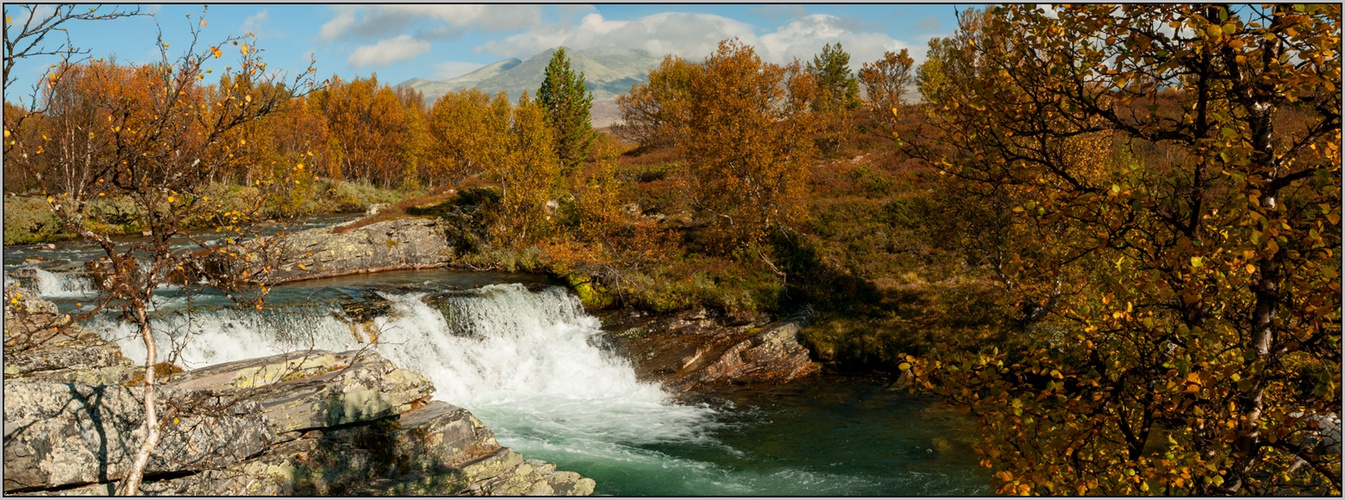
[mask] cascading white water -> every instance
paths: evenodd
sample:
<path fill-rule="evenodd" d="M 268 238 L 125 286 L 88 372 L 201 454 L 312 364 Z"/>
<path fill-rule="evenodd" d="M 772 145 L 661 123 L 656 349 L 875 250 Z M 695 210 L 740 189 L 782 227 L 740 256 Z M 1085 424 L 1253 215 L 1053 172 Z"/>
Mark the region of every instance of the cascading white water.
<path fill-rule="evenodd" d="M 39 296 L 50 298 L 93 297 L 97 292 L 92 281 L 88 277 L 59 273 L 53 273 L 34 266 L 34 281 L 31 285 Z"/>
<path fill-rule="evenodd" d="M 266 309 L 261 312 L 226 308 L 179 310 L 164 313 L 151 320 L 157 346 L 158 361 L 166 361 L 176 353 L 178 362 L 188 369 L 312 348 L 336 351 L 355 349 L 360 346 L 352 334 L 349 326 L 326 311 L 316 310 L 301 311 Z M 101 316 L 89 324 L 88 328 L 119 344 L 126 358 L 143 361 L 146 351 L 138 330 L 129 323 Z M 160 303 L 181 304 L 182 298 L 155 300 Z"/>
<path fill-rule="evenodd" d="M 712 424 L 713 411 L 707 408 L 674 404 L 658 385 L 638 381 L 630 364 L 590 343 L 600 332 L 600 321 L 584 312 L 579 300 L 562 288 L 550 288 L 533 294 L 520 284 L 489 285 L 474 292 L 445 299 L 445 313 L 423 301 L 424 293 L 403 294 L 381 293 L 392 305 L 390 313 L 373 319 L 378 352 L 402 367 L 426 376 L 436 386 L 435 398 L 470 409 L 486 421 L 507 419 L 512 424 L 500 428 L 526 429 L 528 433 L 561 436 L 592 436 L 606 443 L 641 444 L 699 439 Z M 177 351 L 179 363 L 191 368 L 309 348 L 340 351 L 362 347 L 352 328 L 327 309 L 311 308 L 299 311 L 268 308 L 260 312 L 230 308 L 178 310 L 162 313 L 152 321 L 161 362 Z M 101 317 L 89 327 L 118 342 L 129 359 L 143 359 L 145 349 L 136 329 L 127 323 Z M 155 301 L 178 305 L 180 298 Z"/>
<path fill-rule="evenodd" d="M 674 404 L 658 385 L 638 381 L 628 362 L 591 344 L 600 331 L 600 321 L 584 312 L 577 298 L 560 288 L 550 288 L 534 294 L 518 284 L 484 286 L 477 294 L 445 298 L 446 314 L 422 301 L 423 294 L 383 294 L 392 301 L 394 314 L 375 320 L 379 332 L 379 351 L 403 367 L 427 375 L 436 386 L 436 398 L 471 409 L 487 421 L 507 419 L 535 433 L 560 436 L 600 436 L 604 441 L 637 444 L 698 439 L 713 415 L 708 408 Z"/>

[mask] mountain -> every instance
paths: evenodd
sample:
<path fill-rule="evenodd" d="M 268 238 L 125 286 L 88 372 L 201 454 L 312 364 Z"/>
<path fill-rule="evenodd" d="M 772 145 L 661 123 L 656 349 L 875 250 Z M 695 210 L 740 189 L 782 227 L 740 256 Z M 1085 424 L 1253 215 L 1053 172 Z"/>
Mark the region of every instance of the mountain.
<path fill-rule="evenodd" d="M 600 127 L 611 125 L 615 120 L 613 99 L 618 95 L 629 92 L 633 85 L 644 81 L 649 71 L 661 63 L 661 58 L 636 50 L 618 53 L 591 54 L 566 48 L 573 71 L 584 73 L 586 83 L 594 98 L 593 126 Z M 462 76 L 440 81 L 413 78 L 398 85 L 419 89 L 430 104 L 446 93 L 473 87 L 492 95 L 503 90 L 513 102 L 525 91 L 535 98 L 555 49 L 549 49 L 522 61 L 516 58 L 496 62 Z"/>

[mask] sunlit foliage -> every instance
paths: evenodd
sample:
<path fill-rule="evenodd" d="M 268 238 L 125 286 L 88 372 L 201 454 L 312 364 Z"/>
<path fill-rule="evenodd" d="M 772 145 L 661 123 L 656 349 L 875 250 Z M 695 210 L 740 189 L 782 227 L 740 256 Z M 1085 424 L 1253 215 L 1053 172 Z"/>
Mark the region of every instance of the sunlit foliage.
<path fill-rule="evenodd" d="M 930 160 L 976 202 L 1002 207 L 999 237 L 985 240 L 982 254 L 998 273 L 998 281 L 1019 303 L 1020 337 L 996 344 L 967 331 L 931 358 L 911 360 L 910 367 L 930 389 L 971 410 L 985 433 L 981 451 L 1001 493 L 1078 494 L 1340 494 L 1340 443 L 1327 445 L 1315 431 L 1340 407 L 1341 319 L 1340 264 L 1340 6 L 1211 7 L 1086 5 L 1053 7 L 1012 6 L 967 13 L 955 37 L 936 42 L 920 78 L 930 127 L 907 137 L 911 154 Z"/>

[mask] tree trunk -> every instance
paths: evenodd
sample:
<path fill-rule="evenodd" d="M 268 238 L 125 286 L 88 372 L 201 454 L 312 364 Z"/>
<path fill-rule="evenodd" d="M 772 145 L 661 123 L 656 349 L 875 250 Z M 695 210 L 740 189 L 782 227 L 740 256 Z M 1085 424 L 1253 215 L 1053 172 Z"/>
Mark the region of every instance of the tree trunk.
<path fill-rule="evenodd" d="M 161 436 L 156 409 L 155 386 L 156 386 L 155 375 L 156 344 L 152 334 L 152 330 L 144 301 L 137 301 L 135 305 L 135 317 L 140 326 L 141 335 L 147 349 L 145 365 L 143 406 L 145 415 L 146 437 L 129 469 L 126 473 L 118 493 L 122 495 L 138 495 L 141 481 L 151 453 L 159 441 Z"/>

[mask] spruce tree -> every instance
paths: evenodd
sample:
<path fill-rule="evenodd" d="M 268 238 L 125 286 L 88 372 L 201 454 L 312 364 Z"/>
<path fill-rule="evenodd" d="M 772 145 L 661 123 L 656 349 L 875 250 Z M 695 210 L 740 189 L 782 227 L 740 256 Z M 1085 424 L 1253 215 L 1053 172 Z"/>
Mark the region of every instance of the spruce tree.
<path fill-rule="evenodd" d="M 813 103 L 813 110 L 819 112 L 833 112 L 845 109 L 856 109 L 861 105 L 858 82 L 848 66 L 851 55 L 844 51 L 840 43 L 825 45 L 821 53 L 815 56 L 813 62 L 808 64 L 808 70 L 816 76 L 818 87 L 818 97 Z"/>
<path fill-rule="evenodd" d="M 571 169 L 585 160 L 595 137 L 595 133 L 592 129 L 590 115 L 592 96 L 587 89 L 583 72 L 575 73 L 572 69 L 564 48 L 562 47 L 556 50 L 545 72 L 545 77 L 538 92 L 538 97 L 547 114 L 548 121 L 554 130 L 556 152 L 566 169 Z"/>

